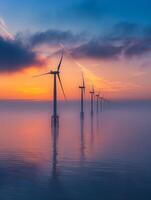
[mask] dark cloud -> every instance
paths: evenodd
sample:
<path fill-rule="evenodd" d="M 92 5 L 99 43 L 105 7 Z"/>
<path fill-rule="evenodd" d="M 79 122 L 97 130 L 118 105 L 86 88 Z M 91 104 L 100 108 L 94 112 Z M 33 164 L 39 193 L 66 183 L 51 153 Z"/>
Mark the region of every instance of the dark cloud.
<path fill-rule="evenodd" d="M 113 59 L 118 58 L 122 55 L 129 58 L 141 56 L 146 55 L 151 52 L 151 39 L 141 39 L 135 38 L 137 39 L 125 40 L 116 42 L 114 41 L 101 41 L 100 39 L 93 41 L 93 40 L 84 44 L 83 44 L 78 47 L 74 48 L 71 50 L 71 54 L 75 57 L 80 58 L 85 57 L 101 59 Z"/>
<path fill-rule="evenodd" d="M 34 34 L 30 34 L 26 35 L 20 34 L 17 35 L 15 40 L 7 40 L 0 37 L 0 72 L 11 72 L 21 70 L 25 67 L 28 67 L 32 65 L 37 65 L 38 67 L 41 63 L 37 58 L 37 54 L 35 49 L 41 45 L 46 44 L 51 46 L 58 45 L 62 43 L 70 49 L 72 56 L 79 58 L 83 58 L 106 59 L 106 60 L 119 58 L 121 55 L 127 58 L 145 56 L 151 52 L 151 45 L 150 26 L 144 27 L 132 23 L 122 22 L 123 23 L 116 24 L 109 33 L 104 36 L 91 37 L 85 34 L 74 34 L 70 31 L 49 30 L 42 32 L 38 32 Z"/>
<path fill-rule="evenodd" d="M 67 46 L 71 50 L 71 54 L 75 57 L 80 58 L 85 57 L 103 59 L 114 59 L 119 57 L 122 55 L 126 57 L 140 56 L 149 53 L 151 50 L 150 40 L 151 40 L 149 33 L 150 29 L 150 25 L 145 27 L 134 23 L 125 22 L 121 22 L 116 24 L 104 35 L 100 34 L 100 36 L 95 37 L 91 37 L 86 34 L 74 34 L 70 31 L 52 30 L 42 31 L 44 32 L 38 32 L 34 34 L 30 35 L 25 39 L 25 37 L 19 37 L 19 40 L 25 41 L 29 44 L 30 48 L 31 48 L 45 44 L 46 45 L 58 45 L 62 43 Z M 96 5 L 99 1 L 95 1 Z"/>
<path fill-rule="evenodd" d="M 124 50 L 125 56 L 131 57 L 134 56 L 140 56 L 148 53 L 151 52 L 151 38 L 148 38 L 138 39 L 137 38 L 132 40 L 127 44 L 129 45 L 125 46 L 125 52 Z"/>
<path fill-rule="evenodd" d="M 149 34 L 150 28 L 150 26 L 144 27 L 140 26 L 136 24 L 126 22 L 122 22 L 115 25 L 109 33 L 103 37 L 101 36 L 98 37 L 90 40 L 85 43 L 80 45 L 77 47 L 72 49 L 71 52 L 73 56 L 78 57 L 86 57 L 102 59 L 112 59 L 120 57 L 121 55 L 127 57 L 135 57 L 142 56 L 146 55 L 151 52 L 151 35 Z"/>
<path fill-rule="evenodd" d="M 22 44 L 15 40 L 14 41 L 10 40 L 7 39 L 7 40 L 0 37 L 0 72 L 11 72 L 23 69 L 25 67 L 27 67 L 31 65 L 39 65 L 40 63 L 37 58 L 36 53 L 35 53 L 31 50 L 23 46 Z"/>
<path fill-rule="evenodd" d="M 65 44 L 72 45 L 73 43 L 78 44 L 79 41 L 83 41 L 85 36 L 83 35 L 85 34 L 73 34 L 72 32 L 68 31 L 46 30 L 48 31 L 42 32 L 38 32 L 34 34 L 22 34 L 20 33 L 16 35 L 16 39 L 14 40 L 5 39 L 1 37 L 0 38 L 0 72 L 12 72 L 21 70 L 26 67 L 33 65 L 39 66 L 42 63 L 38 60 L 36 50 L 35 52 L 34 47 L 45 44 L 52 45 L 58 45 L 61 43 Z"/>
<path fill-rule="evenodd" d="M 71 54 L 75 57 L 87 57 L 94 58 L 107 59 L 111 59 L 116 58 L 121 54 L 122 48 L 121 46 L 116 46 L 110 43 L 105 43 L 101 41 L 95 40 L 91 40 L 91 41 L 71 50 Z"/>
<path fill-rule="evenodd" d="M 35 46 L 44 44 L 53 45 L 57 45 L 61 43 L 66 44 L 70 44 L 77 43 L 85 39 L 85 34 L 74 34 L 70 31 L 51 30 L 49 30 L 42 32 L 38 32 L 34 34 L 29 38 L 29 42 L 31 46 L 31 47 L 35 47 Z"/>

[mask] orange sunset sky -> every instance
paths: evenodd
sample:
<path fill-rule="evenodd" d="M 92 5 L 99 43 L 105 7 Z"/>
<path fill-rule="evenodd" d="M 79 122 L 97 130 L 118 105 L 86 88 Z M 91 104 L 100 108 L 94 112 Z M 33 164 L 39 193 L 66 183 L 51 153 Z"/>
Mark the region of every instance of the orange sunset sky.
<path fill-rule="evenodd" d="M 80 95 L 78 87 L 82 80 L 81 76 L 81 72 L 83 71 L 86 83 L 86 90 L 87 88 L 86 96 L 87 100 L 89 97 L 89 93 L 92 83 L 93 83 L 96 91 L 101 91 L 103 95 L 110 99 L 147 99 L 151 98 L 151 96 L 149 93 L 150 85 L 149 83 L 151 70 L 136 69 L 138 68 L 133 66 L 130 70 L 130 66 L 135 65 L 135 62 L 131 61 L 128 62 L 124 61 L 114 61 L 106 62 L 95 60 L 88 59 L 80 60 L 76 60 L 76 61 L 67 55 L 65 55 L 62 65 L 61 72 L 61 77 L 63 82 L 66 95 L 68 99 L 79 99 L 79 95 Z M 0 86 L 0 99 L 26 99 L 45 100 L 52 99 L 53 77 L 49 75 L 41 77 L 33 77 L 34 75 L 44 73 L 50 69 L 54 69 L 59 59 L 57 61 L 58 55 L 53 58 L 49 59 L 47 64 L 45 66 L 37 67 L 32 66 L 26 69 L 22 70 L 18 72 L 10 73 L 2 73 L 0 76 L 1 83 Z M 63 99 L 63 97 L 59 84 L 58 85 L 58 93 L 59 99 Z"/>
<path fill-rule="evenodd" d="M 47 100 L 52 99 L 53 77 L 48 75 L 48 76 L 33 78 L 34 75 L 44 73 L 57 67 L 60 57 L 60 50 L 64 47 L 64 56 L 61 71 L 61 76 L 67 99 L 76 100 L 80 97 L 79 85 L 81 84 L 82 80 L 81 74 L 84 74 L 86 85 L 86 98 L 89 99 L 89 92 L 93 83 L 96 92 L 100 91 L 102 95 L 109 99 L 118 100 L 151 100 L 150 85 L 151 74 L 150 59 L 151 45 L 150 34 L 148 34 L 150 25 L 146 17 L 140 19 L 139 13 L 135 13 L 135 15 L 119 13 L 119 15 L 114 15 L 114 12 L 109 12 L 104 16 L 100 15 L 100 9 L 97 14 L 97 9 L 100 4 L 97 0 L 93 5 L 95 9 L 88 9 L 88 13 L 84 10 L 76 10 L 76 2 L 74 2 L 75 5 L 65 2 L 64 4 L 54 3 L 53 10 L 51 5 L 49 12 L 45 14 L 50 5 L 41 5 L 41 7 L 35 6 L 34 11 L 30 9 L 29 5 L 23 1 L 19 4 L 15 0 L 13 5 L 15 9 L 10 9 L 11 4 L 0 2 L 0 9 L 1 13 L 0 22 L 0 99 L 18 99 Z M 58 83 L 58 95 L 59 99 L 63 99 L 62 92 Z M 60 15 L 56 15 L 54 11 L 59 7 L 60 9 Z M 68 14 L 66 9 L 71 7 L 72 12 Z"/>

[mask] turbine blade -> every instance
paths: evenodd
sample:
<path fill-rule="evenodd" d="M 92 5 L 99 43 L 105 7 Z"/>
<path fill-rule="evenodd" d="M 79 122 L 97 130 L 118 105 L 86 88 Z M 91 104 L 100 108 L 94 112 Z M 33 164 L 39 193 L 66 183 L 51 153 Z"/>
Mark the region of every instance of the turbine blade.
<path fill-rule="evenodd" d="M 35 75 L 32 77 L 38 77 L 50 74 L 50 72 L 46 72 L 48 73 L 38 74 L 40 75 Z"/>
<path fill-rule="evenodd" d="M 60 62 L 59 62 L 57 71 L 59 71 L 62 63 L 63 55 L 63 49 L 62 52 Z"/>
<path fill-rule="evenodd" d="M 61 88 L 64 96 L 65 100 L 67 100 L 66 97 L 63 86 L 61 79 L 59 74 L 57 74 Z"/>

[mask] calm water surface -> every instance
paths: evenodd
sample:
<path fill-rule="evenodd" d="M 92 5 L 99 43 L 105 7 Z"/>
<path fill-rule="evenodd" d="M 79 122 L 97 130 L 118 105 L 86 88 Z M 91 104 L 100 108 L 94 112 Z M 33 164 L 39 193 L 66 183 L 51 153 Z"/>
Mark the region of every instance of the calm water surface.
<path fill-rule="evenodd" d="M 76 104 L 64 105 L 60 112 L 60 124 L 59 129 L 52 129 L 51 126 L 50 108 L 49 104 L 36 103 L 0 103 L 0 200 L 40 200 L 42 199 L 63 200 L 134 200 L 151 199 L 151 108 L 137 108 L 110 109 L 91 118 L 88 110 L 84 120 L 80 122 L 79 115 L 79 108 Z"/>

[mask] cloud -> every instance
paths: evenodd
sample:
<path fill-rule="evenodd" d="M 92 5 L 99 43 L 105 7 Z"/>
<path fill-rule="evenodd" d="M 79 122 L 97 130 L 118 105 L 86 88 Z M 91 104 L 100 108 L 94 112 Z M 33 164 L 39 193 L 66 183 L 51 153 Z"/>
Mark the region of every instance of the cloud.
<path fill-rule="evenodd" d="M 45 30 L 47 31 L 39 32 L 38 32 L 27 37 L 26 39 L 31 47 L 33 47 L 45 44 L 46 45 L 57 45 L 61 43 L 66 44 L 70 44 L 77 43 L 86 39 L 85 34 L 74 34 L 70 31 L 52 30 Z M 21 33 L 20 35 L 17 36 L 19 40 L 20 40 L 24 39 L 24 35 L 23 37 Z"/>
<path fill-rule="evenodd" d="M 18 70 L 22 70 L 25 66 L 26 67 L 33 65 L 40 65 L 40 62 L 37 57 L 36 53 L 35 53 L 31 50 L 25 47 L 20 43 L 15 40 L 3 39 L 5 38 L 0 37 L 0 72 L 13 72 Z"/>
<path fill-rule="evenodd" d="M 75 48 L 71 50 L 71 53 L 73 57 L 87 57 L 91 58 L 108 59 L 112 59 L 117 57 L 121 54 L 122 50 L 122 47 L 120 46 L 114 45 L 111 43 L 105 43 L 102 41 L 96 40 L 92 40 Z"/>
<path fill-rule="evenodd" d="M 125 56 L 130 57 L 136 56 L 140 56 L 148 53 L 151 52 L 151 38 L 147 38 L 137 39 L 138 38 L 131 40 L 127 43 L 127 46 L 125 46 L 125 52 L 124 50 Z"/>
<path fill-rule="evenodd" d="M 32 65 L 39 66 L 42 62 L 38 59 L 37 52 L 38 48 L 42 45 L 49 45 L 50 47 L 57 46 L 61 44 L 65 45 L 69 50 L 72 56 L 76 58 L 81 58 L 102 59 L 106 60 L 113 59 L 117 59 L 123 56 L 126 58 L 139 57 L 148 55 L 151 51 L 151 36 L 148 34 L 151 26 L 144 27 L 139 25 L 126 22 L 116 24 L 109 32 L 109 33 L 104 36 L 100 35 L 94 37 L 83 33 L 79 34 L 75 34 L 71 31 L 53 30 L 48 30 L 31 34 L 20 33 L 16 35 L 13 39 L 0 37 L 0 72 L 13 72 L 18 70 L 22 70 L 23 68 L 28 67 Z M 5 22 L 0 19 L 0 26 L 6 27 Z"/>
<path fill-rule="evenodd" d="M 44 32 L 38 32 L 34 34 L 27 35 L 23 33 L 19 33 L 13 38 L 15 39 L 11 39 L 7 37 L 0 37 L 0 72 L 12 72 L 21 70 L 32 65 L 38 66 L 45 62 L 44 58 L 41 62 L 38 58 L 37 53 L 37 52 L 34 48 L 34 47 L 38 47 L 41 45 L 46 44 L 50 46 L 56 45 L 60 45 L 60 43 L 61 43 L 72 46 L 73 43 L 77 44 L 81 40 L 82 42 L 83 34 L 73 34 L 71 31 L 48 30 Z"/>
<path fill-rule="evenodd" d="M 135 24 L 126 22 L 122 22 L 117 24 L 113 26 L 109 33 L 104 36 L 100 36 L 93 38 L 85 43 L 80 45 L 77 47 L 71 49 L 71 52 L 73 56 L 81 58 L 83 57 L 87 57 L 96 59 L 106 59 L 104 60 L 118 58 L 122 56 L 130 58 L 134 57 L 143 56 L 149 54 L 151 51 L 151 37 L 149 34 L 145 34 L 150 32 L 150 26 L 145 27 Z"/>
<path fill-rule="evenodd" d="M 26 41 L 26 45 L 31 48 L 38 47 L 42 45 L 56 46 L 62 44 L 66 45 L 70 50 L 72 55 L 76 58 L 80 58 L 87 57 L 85 58 L 104 59 L 106 60 L 111 59 L 115 59 L 119 58 L 123 56 L 127 58 L 141 56 L 148 54 L 151 50 L 151 38 L 149 34 L 146 34 L 150 31 L 150 26 L 143 27 L 143 26 L 133 23 L 125 22 L 121 22 L 116 24 L 104 35 L 100 34 L 94 37 L 87 34 L 75 34 L 70 31 L 52 30 L 48 30 L 28 35 L 27 37 L 22 34 L 18 34 L 17 37 L 20 41 Z"/>
<path fill-rule="evenodd" d="M 71 53 L 74 57 L 78 58 L 89 57 L 87 58 L 102 59 L 106 59 L 104 60 L 112 59 L 116 59 L 122 56 L 127 57 L 125 58 L 136 57 L 146 55 L 151 52 L 151 39 L 147 39 L 133 38 L 134 39 L 115 41 L 102 41 L 101 39 L 88 41 L 88 42 L 79 46 L 75 48 L 71 49 Z"/>

